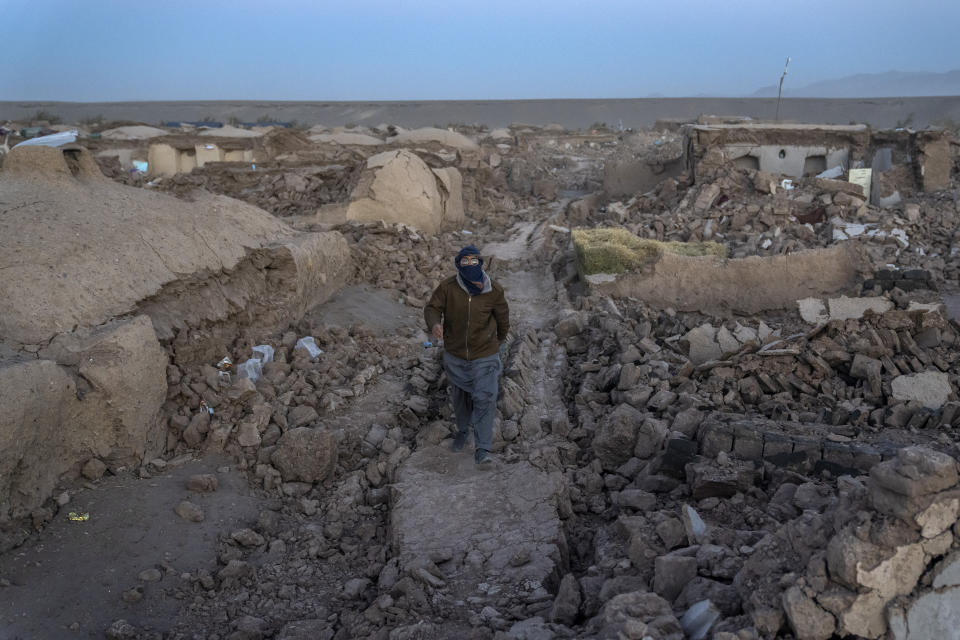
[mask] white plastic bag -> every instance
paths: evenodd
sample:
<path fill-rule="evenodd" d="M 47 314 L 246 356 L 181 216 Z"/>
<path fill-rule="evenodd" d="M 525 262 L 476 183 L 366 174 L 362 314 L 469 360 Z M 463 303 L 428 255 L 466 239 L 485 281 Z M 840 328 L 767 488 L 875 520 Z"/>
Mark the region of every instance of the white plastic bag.
<path fill-rule="evenodd" d="M 324 352 L 317 346 L 313 337 L 311 336 L 307 336 L 298 340 L 295 346 L 295 349 L 306 349 L 312 359 L 317 357 Z"/>
<path fill-rule="evenodd" d="M 252 348 L 254 358 L 258 358 L 264 366 L 265 365 L 273 361 L 275 351 L 273 347 L 269 345 L 257 345 Z"/>
<path fill-rule="evenodd" d="M 262 364 L 260 360 L 256 358 L 252 358 L 240 364 L 237 368 L 238 378 L 249 378 L 252 382 L 256 382 L 262 375 Z"/>
<path fill-rule="evenodd" d="M 41 146 L 58 147 L 62 145 L 75 142 L 78 136 L 78 130 L 70 130 L 27 140 L 19 143 L 14 148 L 21 146 Z"/>

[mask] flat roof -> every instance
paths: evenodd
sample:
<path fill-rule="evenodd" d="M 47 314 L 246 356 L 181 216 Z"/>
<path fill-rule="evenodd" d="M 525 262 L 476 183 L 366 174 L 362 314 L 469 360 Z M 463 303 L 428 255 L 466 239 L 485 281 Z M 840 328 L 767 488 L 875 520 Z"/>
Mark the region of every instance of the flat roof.
<path fill-rule="evenodd" d="M 832 131 L 850 133 L 868 131 L 868 126 L 863 124 L 851 125 L 809 124 L 787 124 L 765 123 L 738 123 L 736 124 L 723 124 L 693 125 L 693 129 L 704 131 L 732 130 L 739 129 L 756 130 L 815 131 Z"/>

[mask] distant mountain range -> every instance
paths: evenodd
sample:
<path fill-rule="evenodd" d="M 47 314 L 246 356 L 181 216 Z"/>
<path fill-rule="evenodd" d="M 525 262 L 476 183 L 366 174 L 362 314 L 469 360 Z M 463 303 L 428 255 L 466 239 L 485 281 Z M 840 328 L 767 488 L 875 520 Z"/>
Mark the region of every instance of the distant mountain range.
<path fill-rule="evenodd" d="M 942 73 L 889 71 L 882 73 L 853 75 L 835 79 L 826 80 L 799 87 L 791 87 L 790 75 L 785 79 L 783 97 L 838 98 L 882 97 L 908 97 L 960 95 L 960 68 Z M 755 92 L 749 97 L 777 97 L 777 85 L 770 85 Z"/>

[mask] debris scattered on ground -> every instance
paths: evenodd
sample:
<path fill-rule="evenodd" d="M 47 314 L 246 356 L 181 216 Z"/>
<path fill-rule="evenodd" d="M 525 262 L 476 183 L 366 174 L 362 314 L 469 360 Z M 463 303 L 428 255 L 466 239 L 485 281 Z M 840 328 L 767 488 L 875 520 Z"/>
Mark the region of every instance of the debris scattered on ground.
<path fill-rule="evenodd" d="M 87 521 L 90 498 L 109 482 L 149 483 L 198 457 L 227 460 L 215 473 L 183 470 L 156 526 L 215 529 L 205 563 L 175 567 L 158 548 L 144 551 L 102 612 L 97 632 L 112 638 L 531 638 L 757 639 L 791 634 L 798 639 L 949 637 L 959 601 L 960 327 L 956 319 L 958 186 L 950 165 L 943 180 L 944 137 L 932 132 L 874 133 L 859 127 L 744 126 L 710 121 L 685 130 L 587 133 L 532 127 L 401 130 L 396 127 L 256 131 L 237 147 L 256 161 L 215 161 L 145 183 L 121 170 L 105 180 L 87 152 L 53 149 L 7 156 L 0 188 L 32 218 L 6 221 L 0 241 L 4 264 L 23 265 L 30 223 L 67 229 L 57 247 L 82 246 L 94 265 L 63 249 L 55 268 L 12 270 L 7 297 L 28 291 L 36 311 L 0 321 L 0 378 L 10 381 L 18 419 L 0 423 L 6 457 L 0 457 L 0 543 L 36 549 L 63 519 Z M 491 275 L 505 285 L 515 323 L 505 346 L 494 449 L 500 465 L 481 478 L 470 457 L 449 452 L 452 419 L 440 349 L 422 328 L 421 310 L 467 237 L 484 250 Z M 21 424 L 60 425 L 68 415 L 73 432 L 91 437 L 45 458 L 16 456 Z M 116 219 L 78 227 L 37 208 L 28 183 L 43 178 L 90 216 L 89 200 Z M 257 516 L 228 527 L 220 518 L 230 489 L 229 470 L 238 475 Z M 120 124 L 92 146 L 173 144 Z M 173 605 L 178 614 L 157 630 L 134 615 L 155 601 Z M 416 173 L 415 194 L 370 187 L 387 183 L 393 169 Z M 117 201 L 153 217 L 131 234 Z M 849 179 L 858 167 L 876 170 L 873 194 Z M 67 389 L 52 401 L 33 404 L 32 388 Z M 204 138 L 226 154 L 236 131 Z M 812 153 L 820 139 L 837 142 L 837 157 Z M 106 253 L 96 253 L 111 224 L 122 226 Z M 176 131 L 185 146 L 201 144 L 195 129 Z M 727 273 L 752 263 L 749 285 Z M 752 151 L 781 142 L 786 157 Z M 363 215 L 336 217 L 366 198 Z M 0 556 L 5 579 L 16 552 Z"/>

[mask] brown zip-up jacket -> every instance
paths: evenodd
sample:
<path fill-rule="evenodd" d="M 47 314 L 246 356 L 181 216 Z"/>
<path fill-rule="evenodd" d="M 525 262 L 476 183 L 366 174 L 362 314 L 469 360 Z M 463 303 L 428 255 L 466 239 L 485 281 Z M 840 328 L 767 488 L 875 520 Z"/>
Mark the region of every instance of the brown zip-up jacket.
<path fill-rule="evenodd" d="M 465 360 L 472 360 L 497 354 L 500 343 L 505 342 L 509 329 L 509 309 L 503 288 L 488 275 L 490 286 L 482 293 L 472 296 L 462 287 L 455 275 L 439 283 L 423 312 L 429 334 L 433 327 L 442 321 L 445 352 Z"/>

